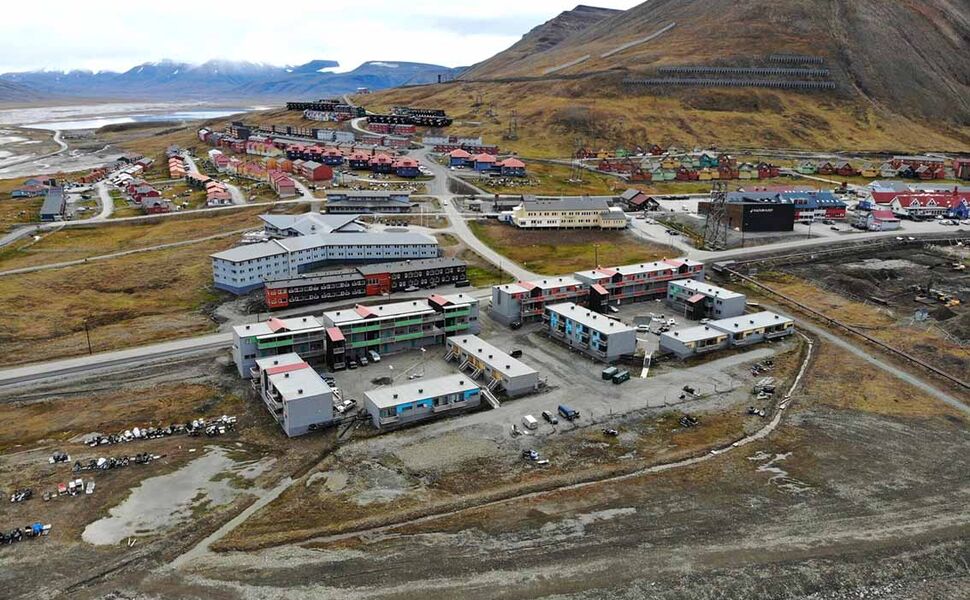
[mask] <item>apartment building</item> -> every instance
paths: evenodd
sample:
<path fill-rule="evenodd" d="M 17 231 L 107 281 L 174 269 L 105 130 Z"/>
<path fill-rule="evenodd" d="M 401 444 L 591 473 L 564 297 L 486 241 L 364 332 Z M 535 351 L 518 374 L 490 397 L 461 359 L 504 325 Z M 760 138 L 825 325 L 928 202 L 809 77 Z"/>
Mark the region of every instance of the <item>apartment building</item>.
<path fill-rule="evenodd" d="M 264 322 L 234 326 L 232 352 L 234 361 L 241 378 L 252 378 L 257 374 L 254 368 L 258 359 L 296 352 L 306 360 L 318 359 L 324 355 L 324 328 L 320 321 L 313 316 L 282 319 L 273 317 Z"/>
<path fill-rule="evenodd" d="M 274 310 L 296 306 L 349 299 L 366 295 L 366 278 L 354 269 L 343 269 L 330 271 L 306 274 L 291 278 L 267 281 L 264 286 L 264 297 L 266 305 L 270 310 Z"/>
<path fill-rule="evenodd" d="M 358 233 L 366 231 L 366 227 L 357 221 L 359 215 L 333 215 L 311 212 L 298 215 L 286 215 L 266 214 L 260 215 L 266 235 L 273 238 L 282 238 L 303 236 L 324 233 Z"/>
<path fill-rule="evenodd" d="M 573 302 L 601 313 L 611 306 L 632 302 L 666 297 L 669 282 L 688 278 L 704 280 L 704 263 L 682 258 L 645 263 L 606 268 L 602 267 L 575 273 L 571 276 L 553 277 L 535 281 L 493 286 L 490 311 L 493 317 L 502 324 L 524 323 L 541 319 L 546 305 L 552 303 Z"/>
<path fill-rule="evenodd" d="M 680 359 L 720 349 L 745 346 L 794 334 L 794 321 L 789 317 L 768 311 L 764 311 L 709 322 L 704 325 L 663 333 L 660 338 L 660 351 L 673 353 Z"/>
<path fill-rule="evenodd" d="M 609 306 L 666 297 L 670 281 L 687 278 L 704 280 L 704 264 L 697 261 L 682 258 L 614 267 L 603 267 L 575 273 L 575 277 L 590 289 L 588 306 L 597 312 L 601 312 Z"/>
<path fill-rule="evenodd" d="M 474 409 L 481 404 L 481 389 L 465 375 L 457 374 L 426 380 L 420 380 L 392 387 L 384 387 L 369 391 L 364 393 L 364 407 L 376 428 L 385 429 Z"/>
<path fill-rule="evenodd" d="M 447 338 L 446 343 L 447 353 L 445 358 L 449 361 L 453 360 L 459 363 L 459 371 L 467 371 L 473 380 L 481 377 L 486 389 L 493 392 L 501 391 L 511 398 L 537 391 L 539 384 L 538 372 L 512 356 L 475 335 L 457 335 Z"/>
<path fill-rule="evenodd" d="M 279 424 L 288 437 L 300 436 L 319 427 L 329 425 L 333 420 L 333 392 L 313 368 L 296 353 L 289 353 L 271 357 L 256 359 L 254 386 L 270 413 Z"/>
<path fill-rule="evenodd" d="M 435 294 L 426 299 L 367 306 L 359 304 L 353 308 L 325 312 L 322 318 L 325 328 L 340 330 L 326 334 L 334 341 L 334 351 L 327 351 L 327 361 L 334 360 L 330 366 L 335 369 L 345 368 L 347 361 L 359 359 L 372 349 L 383 355 L 406 350 L 444 344 L 446 336 L 462 334 L 477 334 L 480 330 L 478 301 L 472 297 L 464 294 L 439 295 Z"/>
<path fill-rule="evenodd" d="M 380 191 L 363 190 L 359 191 L 337 191 L 327 192 L 326 213 L 405 213 L 410 212 L 411 208 L 410 192 L 404 191 Z"/>
<path fill-rule="evenodd" d="M 524 196 L 521 204 L 512 210 L 509 219 L 516 227 L 534 229 L 580 228 L 591 229 L 622 229 L 628 226 L 627 217 L 620 208 L 610 207 L 607 199 L 588 198 L 539 199 L 530 196 Z"/>
<path fill-rule="evenodd" d="M 306 274 L 291 278 L 267 281 L 264 288 L 266 304 L 271 310 L 321 302 L 340 300 L 354 297 L 373 296 L 405 291 L 415 288 L 430 288 L 467 281 L 465 262 L 453 257 L 368 264 L 356 268 Z"/>
<path fill-rule="evenodd" d="M 584 305 L 588 303 L 589 287 L 578 279 L 569 275 L 532 281 L 522 281 L 512 284 L 497 285 L 492 287 L 491 315 L 498 321 L 506 325 L 541 320 L 546 304 L 568 302 Z"/>
<path fill-rule="evenodd" d="M 326 233 L 279 239 L 237 247 L 212 255 L 214 287 L 238 294 L 242 294 L 263 286 L 265 281 L 291 277 L 327 263 L 375 262 L 410 259 L 435 258 L 440 254 L 436 238 L 421 233 L 401 232 L 390 232 L 366 233 Z"/>
<path fill-rule="evenodd" d="M 579 350 L 597 360 L 608 363 L 612 363 L 623 357 L 635 354 L 637 346 L 636 332 L 633 328 L 618 321 L 573 303 L 569 302 L 547 306 L 543 317 L 551 337 Z"/>
<path fill-rule="evenodd" d="M 669 282 L 667 291 L 666 302 L 672 309 L 676 310 L 686 318 L 692 320 L 700 320 L 704 318 L 723 319 L 740 316 L 744 313 L 746 306 L 746 296 L 727 289 L 690 279 Z"/>

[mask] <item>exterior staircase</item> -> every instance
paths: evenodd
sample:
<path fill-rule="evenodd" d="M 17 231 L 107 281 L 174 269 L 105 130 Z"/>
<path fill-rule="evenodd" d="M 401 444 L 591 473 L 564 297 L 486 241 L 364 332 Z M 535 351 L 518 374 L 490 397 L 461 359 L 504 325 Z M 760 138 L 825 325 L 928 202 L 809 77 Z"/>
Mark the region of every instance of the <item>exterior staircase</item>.
<path fill-rule="evenodd" d="M 500 408 L 501 405 L 499 401 L 490 390 L 486 387 L 487 388 L 481 388 L 481 394 L 484 399 L 495 409 Z"/>

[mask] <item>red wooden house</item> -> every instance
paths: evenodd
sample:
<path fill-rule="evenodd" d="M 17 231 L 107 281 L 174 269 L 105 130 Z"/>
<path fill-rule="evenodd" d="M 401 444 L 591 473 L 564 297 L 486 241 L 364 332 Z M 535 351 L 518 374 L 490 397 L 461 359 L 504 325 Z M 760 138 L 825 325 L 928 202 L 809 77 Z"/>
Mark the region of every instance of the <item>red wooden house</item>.
<path fill-rule="evenodd" d="M 858 171 L 848 162 L 842 162 L 837 166 L 836 172 L 839 176 L 844 177 L 851 177 L 857 175 Z"/>
<path fill-rule="evenodd" d="M 760 179 L 765 179 L 777 177 L 780 175 L 780 169 L 778 166 L 768 163 L 761 162 L 757 165 L 758 177 Z"/>
<path fill-rule="evenodd" d="M 826 162 L 819 166 L 818 170 L 818 174 L 830 176 L 836 174 L 836 168 L 831 162 Z"/>
<path fill-rule="evenodd" d="M 681 165 L 676 172 L 675 179 L 678 181 L 694 181 L 698 180 L 699 176 L 698 172 L 691 168 Z"/>

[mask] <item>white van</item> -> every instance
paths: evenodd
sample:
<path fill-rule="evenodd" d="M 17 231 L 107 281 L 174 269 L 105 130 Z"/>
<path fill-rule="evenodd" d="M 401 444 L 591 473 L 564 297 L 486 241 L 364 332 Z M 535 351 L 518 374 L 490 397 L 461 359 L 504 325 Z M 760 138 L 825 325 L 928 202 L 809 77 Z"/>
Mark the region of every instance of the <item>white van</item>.
<path fill-rule="evenodd" d="M 526 428 L 530 430 L 534 430 L 538 428 L 538 421 L 531 415 L 525 415 L 522 419 L 523 424 Z"/>

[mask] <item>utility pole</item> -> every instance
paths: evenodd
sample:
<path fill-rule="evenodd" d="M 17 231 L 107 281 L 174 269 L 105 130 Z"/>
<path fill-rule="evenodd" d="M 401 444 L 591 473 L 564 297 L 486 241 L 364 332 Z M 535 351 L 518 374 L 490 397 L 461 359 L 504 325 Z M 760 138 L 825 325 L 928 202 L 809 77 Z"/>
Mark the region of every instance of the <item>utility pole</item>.
<path fill-rule="evenodd" d="M 593 245 L 594 249 L 595 257 L 594 269 L 598 269 L 600 263 L 598 257 L 599 244 L 598 243 L 594 243 Z"/>
<path fill-rule="evenodd" d="M 88 322 L 88 318 L 84 318 L 83 322 L 87 345 L 89 355 L 93 354 L 90 338 L 89 331 Z"/>

